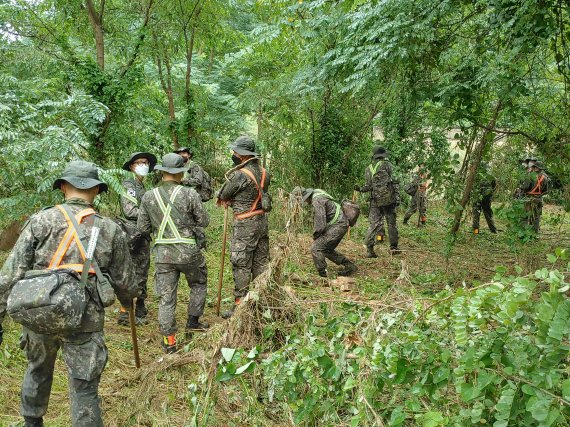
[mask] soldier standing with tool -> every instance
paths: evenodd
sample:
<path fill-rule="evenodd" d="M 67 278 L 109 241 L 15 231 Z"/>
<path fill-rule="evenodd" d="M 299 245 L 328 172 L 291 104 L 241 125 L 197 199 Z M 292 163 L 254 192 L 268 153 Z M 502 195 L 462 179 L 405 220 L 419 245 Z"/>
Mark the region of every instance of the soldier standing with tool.
<path fill-rule="evenodd" d="M 230 146 L 232 153 L 232 160 L 235 166 L 227 175 L 226 181 L 218 193 L 218 204 L 232 207 L 234 214 L 233 232 L 231 240 L 231 251 L 230 260 L 233 266 L 234 290 L 234 305 L 231 310 L 223 313 L 222 317 L 229 318 L 248 292 L 250 282 L 262 273 L 269 263 L 269 244 L 267 212 L 271 211 L 271 199 L 267 192 L 270 182 L 270 174 L 259 164 L 259 155 L 256 151 L 255 142 L 248 136 L 239 136 Z"/>

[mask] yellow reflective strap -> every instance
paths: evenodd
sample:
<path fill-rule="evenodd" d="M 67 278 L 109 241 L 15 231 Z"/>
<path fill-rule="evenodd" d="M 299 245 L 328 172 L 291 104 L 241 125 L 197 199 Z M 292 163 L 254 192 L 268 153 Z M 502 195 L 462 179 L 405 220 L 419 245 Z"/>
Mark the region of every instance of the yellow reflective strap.
<path fill-rule="evenodd" d="M 316 189 L 313 194 L 318 197 L 318 196 L 326 198 L 333 202 L 335 205 L 336 209 L 334 217 L 327 223 L 327 225 L 331 225 L 336 223 L 339 219 L 341 211 L 341 205 L 334 200 L 329 194 L 322 190 L 318 189 Z"/>
<path fill-rule="evenodd" d="M 120 195 L 133 203 L 137 206 L 138 206 L 138 202 L 136 198 L 130 195 L 125 192 Z"/>
<path fill-rule="evenodd" d="M 157 234 L 157 238 L 155 240 L 154 245 L 161 244 L 175 244 L 179 243 L 196 245 L 196 240 L 193 238 L 182 238 L 174 222 L 171 217 L 171 205 L 165 205 L 159 192 L 158 187 L 152 191 L 163 214 L 163 218 Z M 173 203 L 180 190 L 181 192 L 182 186 L 177 186 L 170 197 L 170 203 Z M 168 225 L 174 237 L 170 238 L 164 238 L 164 234 L 167 225 Z"/>

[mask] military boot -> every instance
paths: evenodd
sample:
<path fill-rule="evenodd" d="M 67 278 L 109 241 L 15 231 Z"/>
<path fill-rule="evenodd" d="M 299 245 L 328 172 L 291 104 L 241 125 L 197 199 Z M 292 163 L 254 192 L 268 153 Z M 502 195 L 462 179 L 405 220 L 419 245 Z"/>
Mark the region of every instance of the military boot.
<path fill-rule="evenodd" d="M 148 309 L 145 305 L 145 300 L 143 299 L 137 299 L 135 309 L 135 316 L 140 318 L 144 318 L 146 317 L 148 313 Z"/>
<path fill-rule="evenodd" d="M 221 317 L 225 319 L 228 319 L 233 316 L 234 312 L 236 308 L 241 302 L 241 298 L 236 298 L 233 307 L 229 310 L 226 311 L 221 314 Z"/>
<path fill-rule="evenodd" d="M 163 350 L 165 353 L 170 354 L 175 353 L 177 349 L 176 342 L 176 336 L 174 334 L 167 336 L 163 336 L 163 340 L 162 344 Z"/>
<path fill-rule="evenodd" d="M 24 427 L 43 427 L 44 425 L 42 416 L 38 418 L 34 417 L 24 416 Z"/>
<path fill-rule="evenodd" d="M 425 226 L 427 221 L 427 217 L 426 216 L 422 216 L 421 219 L 420 224 L 421 226 Z"/>
<path fill-rule="evenodd" d="M 372 245 L 368 245 L 367 248 L 367 253 L 366 257 L 369 258 L 377 258 L 377 255 L 374 250 L 374 246 Z"/>
<path fill-rule="evenodd" d="M 328 276 L 327 270 L 326 269 L 324 270 L 319 270 L 318 273 L 319 276 L 325 278 L 329 277 Z"/>
<path fill-rule="evenodd" d="M 357 266 L 353 263 L 349 261 L 344 264 L 344 269 L 338 272 L 339 276 L 348 276 L 357 271 Z"/>
<path fill-rule="evenodd" d="M 135 309 L 135 314 L 136 324 L 139 325 L 144 325 L 148 324 L 148 320 L 146 319 L 147 313 L 148 315 L 148 310 L 145 305 L 145 301 L 142 299 L 137 299 Z"/>
<path fill-rule="evenodd" d="M 128 312 L 125 308 L 121 306 L 117 323 L 121 326 L 129 326 L 130 322 Z"/>
<path fill-rule="evenodd" d="M 390 249 L 390 253 L 393 255 L 397 255 L 401 254 L 401 250 L 396 246 L 395 247 L 391 247 Z"/>
<path fill-rule="evenodd" d="M 202 323 L 199 321 L 199 316 L 189 316 L 186 326 L 186 330 L 189 331 L 204 331 L 208 329 L 210 325 L 206 322 Z"/>

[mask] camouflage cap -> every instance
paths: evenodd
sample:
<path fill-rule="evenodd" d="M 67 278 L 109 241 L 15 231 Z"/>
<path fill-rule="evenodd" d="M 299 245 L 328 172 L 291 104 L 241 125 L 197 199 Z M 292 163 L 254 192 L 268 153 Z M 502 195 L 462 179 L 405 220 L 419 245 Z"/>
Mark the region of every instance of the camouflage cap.
<path fill-rule="evenodd" d="M 373 149 L 373 153 L 372 157 L 375 159 L 386 158 L 388 155 L 387 151 L 384 147 L 380 146 L 374 146 Z"/>
<path fill-rule="evenodd" d="M 169 153 L 164 155 L 162 159 L 162 165 L 156 166 L 155 169 L 166 172 L 172 174 L 176 174 L 187 171 L 183 157 L 178 154 L 174 153 Z"/>
<path fill-rule="evenodd" d="M 157 158 L 153 154 L 145 152 L 136 152 L 131 155 L 131 156 L 129 160 L 124 164 L 122 168 L 127 171 L 130 171 L 130 166 L 137 160 L 143 158 L 148 160 L 149 162 L 149 172 L 153 171 L 157 163 Z"/>
<path fill-rule="evenodd" d="M 246 135 L 241 135 L 243 136 L 238 137 L 234 142 L 230 144 L 229 148 L 234 151 L 240 155 L 249 156 L 256 156 L 260 155 L 256 151 L 256 146 L 254 140 L 250 137 Z"/>
<path fill-rule="evenodd" d="M 181 147 L 176 150 L 172 151 L 177 154 L 182 153 L 184 152 L 190 154 L 188 155 L 193 155 L 194 153 L 192 149 L 187 147 Z"/>
<path fill-rule="evenodd" d="M 67 182 L 76 188 L 83 190 L 95 187 L 99 187 L 99 194 L 108 190 L 108 185 L 100 180 L 98 170 L 96 165 L 90 162 L 79 160 L 68 162 L 63 172 L 62 177 L 55 180 L 53 185 L 53 189 L 60 189 L 62 182 Z"/>

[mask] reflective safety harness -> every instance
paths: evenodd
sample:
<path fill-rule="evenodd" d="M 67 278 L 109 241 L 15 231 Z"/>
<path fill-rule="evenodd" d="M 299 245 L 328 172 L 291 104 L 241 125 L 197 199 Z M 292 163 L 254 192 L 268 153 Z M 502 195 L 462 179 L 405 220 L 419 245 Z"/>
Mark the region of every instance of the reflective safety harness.
<path fill-rule="evenodd" d="M 313 197 L 318 196 L 328 199 L 334 203 L 336 208 L 335 214 L 333 218 L 327 223 L 327 225 L 331 225 L 336 223 L 339 220 L 341 212 L 341 205 L 334 200 L 329 194 L 322 190 L 318 189 L 316 189 L 313 193 Z"/>
<path fill-rule="evenodd" d="M 61 241 L 52 258 L 48 267 L 50 269 L 69 269 L 82 274 L 83 268 L 83 264 L 61 264 L 63 259 L 71 245 L 74 240 L 81 254 L 83 261 L 86 259 L 86 253 L 75 228 L 68 214 L 61 205 L 55 205 L 62 213 L 68 225 L 68 227 Z M 96 213 L 93 208 L 87 208 L 74 215 L 78 224 L 85 218 Z M 91 274 L 96 274 L 94 269 L 90 267 L 89 272 Z"/>
<path fill-rule="evenodd" d="M 380 160 L 374 165 L 370 164 L 369 167 L 370 172 L 372 177 L 375 175 L 378 170 L 378 169 L 383 162 L 384 161 Z"/>
<path fill-rule="evenodd" d="M 193 238 L 182 238 L 171 217 L 172 207 L 175 199 L 183 187 L 181 186 L 177 186 L 172 193 L 168 202 L 168 205 L 165 205 L 158 188 L 156 188 L 152 191 L 162 212 L 163 216 L 158 232 L 157 237 L 154 242 L 154 245 L 176 244 L 180 243 L 185 244 L 196 245 L 196 240 Z M 167 224 L 171 232 L 174 237 L 165 239 L 164 234 Z"/>
<path fill-rule="evenodd" d="M 540 175 L 537 180 L 535 187 L 529 192 L 527 193 L 528 195 L 539 196 L 543 194 L 542 187 L 543 182 L 545 178 L 544 175 Z"/>
<path fill-rule="evenodd" d="M 264 185 L 266 177 L 266 172 L 265 168 L 262 168 L 261 186 L 257 181 L 253 173 L 249 170 L 245 168 L 238 169 L 249 177 L 255 184 L 258 190 L 258 195 L 251 207 L 249 211 L 241 213 L 234 215 L 235 220 L 241 220 L 249 218 L 258 215 L 263 214 L 265 211 L 262 209 L 256 209 L 257 205 L 261 201 L 262 197 L 262 190 L 264 189 Z"/>
<path fill-rule="evenodd" d="M 138 200 L 134 197 L 128 194 L 128 192 L 125 192 L 121 194 L 122 196 L 133 203 L 137 206 L 139 205 Z"/>

